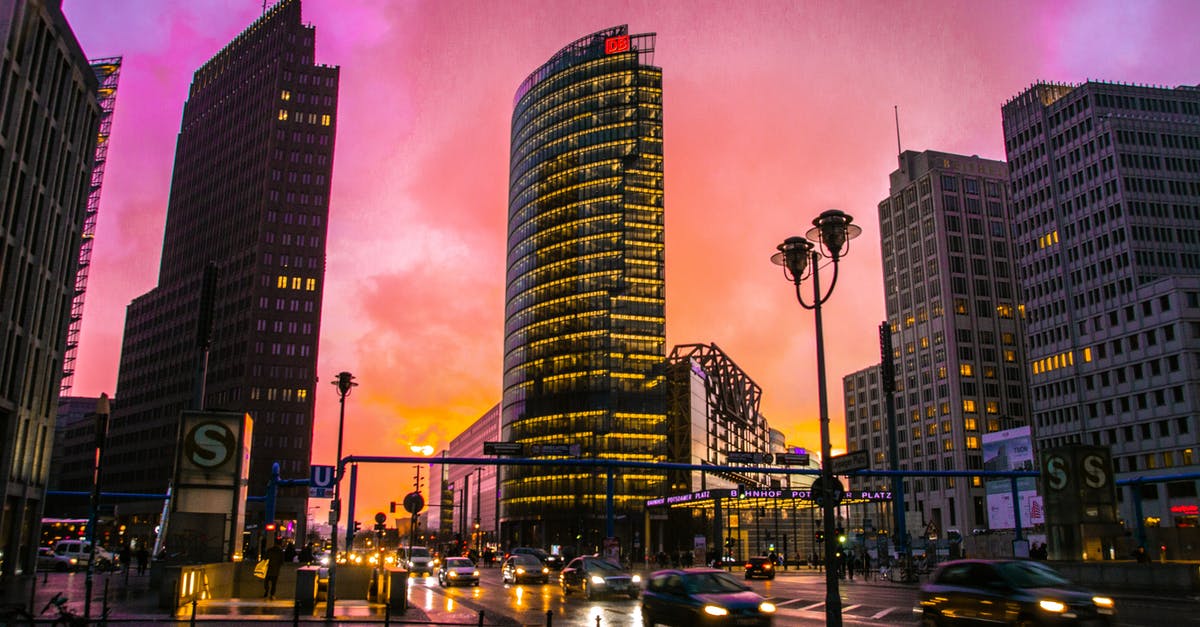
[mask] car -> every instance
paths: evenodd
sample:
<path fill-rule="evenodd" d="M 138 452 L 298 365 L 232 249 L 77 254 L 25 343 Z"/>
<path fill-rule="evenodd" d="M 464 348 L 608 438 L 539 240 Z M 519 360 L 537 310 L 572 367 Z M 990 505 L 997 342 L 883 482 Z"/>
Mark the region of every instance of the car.
<path fill-rule="evenodd" d="M 745 579 L 751 579 L 757 577 L 773 580 L 775 577 L 775 567 L 772 561 L 769 557 L 761 556 L 756 556 L 748 559 L 745 565 Z"/>
<path fill-rule="evenodd" d="M 642 595 L 641 612 L 644 626 L 664 625 L 680 627 L 730 625 L 762 627 L 771 627 L 777 607 L 725 571 L 711 568 L 659 570 L 650 575 Z"/>
<path fill-rule="evenodd" d="M 409 572 L 409 577 L 426 576 L 433 576 L 436 561 L 428 548 L 423 546 L 399 547 L 397 554 L 397 563 Z"/>
<path fill-rule="evenodd" d="M 61 540 L 55 543 L 53 550 L 55 554 L 67 559 L 74 559 L 76 564 L 80 568 L 86 568 L 91 558 L 91 544 L 84 540 Z M 110 552 L 98 546 L 95 548 L 96 562 L 95 567 L 100 570 L 112 568 L 116 561 L 116 557 Z"/>
<path fill-rule="evenodd" d="M 56 554 L 53 548 L 47 547 L 39 547 L 37 559 L 37 570 L 42 571 L 66 572 L 76 570 L 78 563 L 76 558 Z"/>
<path fill-rule="evenodd" d="M 574 590 L 579 590 L 590 600 L 603 596 L 614 595 L 626 595 L 634 599 L 639 598 L 641 578 L 602 558 L 595 556 L 583 556 L 575 558 L 562 569 L 559 580 L 564 595 L 568 595 Z"/>
<path fill-rule="evenodd" d="M 536 557 L 526 554 L 512 554 L 502 563 L 501 570 L 502 582 L 517 584 L 527 582 L 547 583 L 549 579 L 549 569 Z"/>
<path fill-rule="evenodd" d="M 444 587 L 456 585 L 479 585 L 479 572 L 474 562 L 464 557 L 448 557 L 440 564 L 437 570 L 438 583 Z"/>
<path fill-rule="evenodd" d="M 565 562 L 562 555 L 549 553 L 539 548 L 527 547 L 515 547 L 508 552 L 506 557 L 515 554 L 526 554 L 535 556 L 545 565 L 553 570 L 561 570 Z"/>
<path fill-rule="evenodd" d="M 967 559 L 943 563 L 933 572 L 928 581 L 921 586 L 915 611 L 925 626 L 936 627 L 982 623 L 1029 626 L 1081 624 L 1086 625 L 1108 625 L 1113 623 L 1116 612 L 1113 600 L 1072 583 L 1052 568 L 1036 561 Z"/>

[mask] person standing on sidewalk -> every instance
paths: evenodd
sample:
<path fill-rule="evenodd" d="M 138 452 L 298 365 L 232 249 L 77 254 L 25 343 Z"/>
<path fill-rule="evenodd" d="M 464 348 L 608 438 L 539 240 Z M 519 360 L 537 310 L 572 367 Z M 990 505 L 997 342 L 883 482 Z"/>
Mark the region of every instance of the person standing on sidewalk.
<path fill-rule="evenodd" d="M 264 598 L 271 600 L 275 599 L 276 587 L 278 579 L 283 562 L 283 552 L 277 543 L 273 543 L 267 550 L 264 557 L 268 562 L 266 575 L 264 579 Z"/>
<path fill-rule="evenodd" d="M 140 576 L 146 574 L 149 557 L 149 552 L 143 542 L 139 547 L 136 553 L 137 568 L 138 568 L 137 574 Z"/>

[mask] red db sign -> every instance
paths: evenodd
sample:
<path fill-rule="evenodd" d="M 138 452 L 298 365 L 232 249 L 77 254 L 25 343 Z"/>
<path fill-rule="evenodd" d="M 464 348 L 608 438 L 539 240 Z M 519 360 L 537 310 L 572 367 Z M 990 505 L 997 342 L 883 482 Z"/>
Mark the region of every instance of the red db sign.
<path fill-rule="evenodd" d="M 607 38 L 605 41 L 605 54 L 613 54 L 622 52 L 626 52 L 630 50 L 630 39 L 628 35 Z"/>

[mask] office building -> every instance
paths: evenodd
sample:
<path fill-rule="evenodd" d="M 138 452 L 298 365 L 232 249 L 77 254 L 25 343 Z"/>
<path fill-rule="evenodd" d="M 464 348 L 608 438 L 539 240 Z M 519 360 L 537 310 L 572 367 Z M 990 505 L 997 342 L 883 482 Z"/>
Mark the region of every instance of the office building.
<path fill-rule="evenodd" d="M 308 478 L 317 376 L 317 350 L 325 275 L 325 255 L 340 69 L 314 63 L 315 27 L 302 23 L 300 0 L 278 2 L 194 73 L 178 137 L 157 286 L 128 306 L 104 483 L 116 491 L 165 494 L 171 477 L 181 410 L 202 409 L 248 413 L 254 421 L 249 494 L 263 495 L 273 464 L 278 461 L 283 478 Z M 276 517 L 282 529 L 303 539 L 307 490 L 293 487 L 280 489 Z M 163 507 L 161 501 L 122 505 L 123 513 L 157 513 Z M 261 523 L 261 504 L 248 504 L 247 527 Z"/>
<path fill-rule="evenodd" d="M 455 540 L 463 547 L 480 551 L 487 546 L 496 544 L 500 510 L 498 501 L 497 476 L 498 467 L 494 465 L 442 465 L 435 462 L 432 466 L 434 473 L 439 475 L 442 507 L 436 510 L 431 506 L 428 516 L 430 530 L 439 530 L 439 545 Z M 484 443 L 500 440 L 500 407 L 497 403 L 449 443 L 445 455 L 454 458 L 477 458 L 482 456 Z M 431 494 L 435 484 L 431 479 Z"/>
<path fill-rule="evenodd" d="M 1198 473 L 1200 441 L 1200 211 L 1200 86 L 1169 88 L 1095 82 L 1077 84 L 1036 83 L 1002 106 L 1004 136 L 1011 173 L 1015 252 L 1025 301 L 1034 439 L 1038 450 L 1072 444 L 1109 446 L 1119 479 Z M 1121 487 L 1120 512 L 1128 530 L 1134 526 L 1138 500 L 1146 524 L 1178 528 L 1198 525 L 1196 480 L 1184 479 Z"/>
<path fill-rule="evenodd" d="M 13 577 L 33 572 L 48 475 L 69 318 L 100 114 L 96 78 L 56 0 L 0 0 L 0 122 L 0 356 L 0 493 L 4 498 L 0 524 L 0 590 L 19 595 L 21 587 Z"/>
<path fill-rule="evenodd" d="M 653 65 L 655 34 L 630 34 L 625 25 L 584 36 L 556 53 L 519 85 L 512 114 L 507 252 L 502 431 L 504 440 L 526 444 L 578 445 L 583 458 L 653 461 L 663 458 L 666 433 L 662 367 L 665 356 L 664 225 L 662 137 L 662 71 Z M 590 552 L 600 546 L 605 529 L 605 472 L 579 467 L 513 467 L 502 472 L 501 521 L 503 541 L 509 545 L 575 544 Z M 644 499 L 662 491 L 663 472 L 621 472 L 615 487 L 615 508 L 619 517 L 639 510 Z"/>
<path fill-rule="evenodd" d="M 932 151 L 900 153 L 898 169 L 890 175 L 890 195 L 878 204 L 888 324 L 891 330 L 896 393 L 894 397 L 900 470 L 983 470 L 982 435 L 1026 423 L 1029 404 L 1026 390 L 1020 301 L 1008 206 L 1008 168 L 1004 162 Z M 980 477 L 916 477 L 905 479 L 906 524 L 916 537 L 941 538 L 951 529 L 988 527 L 985 485 Z M 884 425 L 871 417 L 871 386 L 847 388 L 847 438 L 852 449 L 866 448 L 874 453 L 872 462 L 886 468 L 889 458 L 880 456 L 876 443 L 886 448 L 887 434 Z"/>

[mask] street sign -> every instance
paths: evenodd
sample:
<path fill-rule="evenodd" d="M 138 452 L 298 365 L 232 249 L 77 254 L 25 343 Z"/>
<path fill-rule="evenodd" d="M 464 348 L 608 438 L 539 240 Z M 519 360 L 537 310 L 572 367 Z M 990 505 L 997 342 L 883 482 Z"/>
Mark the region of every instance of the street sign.
<path fill-rule="evenodd" d="M 727 463 L 753 464 L 768 465 L 775 463 L 775 455 L 768 453 L 744 452 L 732 451 L 726 452 L 726 459 Z"/>
<path fill-rule="evenodd" d="M 838 478 L 833 478 L 833 485 L 827 488 L 824 484 L 821 477 L 817 477 L 813 482 L 811 488 L 811 493 L 813 498 L 819 506 L 824 507 L 827 505 L 836 506 L 843 498 L 845 494 L 844 486 Z"/>
<path fill-rule="evenodd" d="M 485 441 L 483 447 L 483 454 L 487 455 L 506 456 L 522 456 L 524 453 L 524 448 L 522 444 L 517 442 L 501 442 Z"/>
<path fill-rule="evenodd" d="M 531 454 L 535 456 L 539 455 L 554 456 L 568 456 L 572 454 L 572 448 L 576 449 L 574 454 L 578 456 L 578 445 L 562 444 L 544 444 L 536 445 L 531 445 Z"/>
<path fill-rule="evenodd" d="M 810 460 L 809 454 L 805 453 L 795 454 L 797 453 L 784 453 L 775 455 L 775 460 L 777 464 L 792 466 L 794 465 L 805 466 L 809 464 Z"/>
<path fill-rule="evenodd" d="M 332 498 L 334 490 L 334 466 L 326 466 L 310 465 L 309 498 Z"/>
<path fill-rule="evenodd" d="M 377 524 L 381 524 L 385 523 L 386 519 L 386 515 L 382 512 L 378 512 L 375 516 L 375 521 Z"/>
<path fill-rule="evenodd" d="M 868 469 L 870 468 L 870 453 L 866 450 L 860 450 L 837 456 L 830 457 L 830 463 L 833 475 L 843 475 L 854 471 Z"/>
<path fill-rule="evenodd" d="M 418 492 L 412 492 L 405 496 L 403 503 L 405 510 L 414 515 L 414 516 L 424 508 L 425 504 L 423 496 Z"/>

